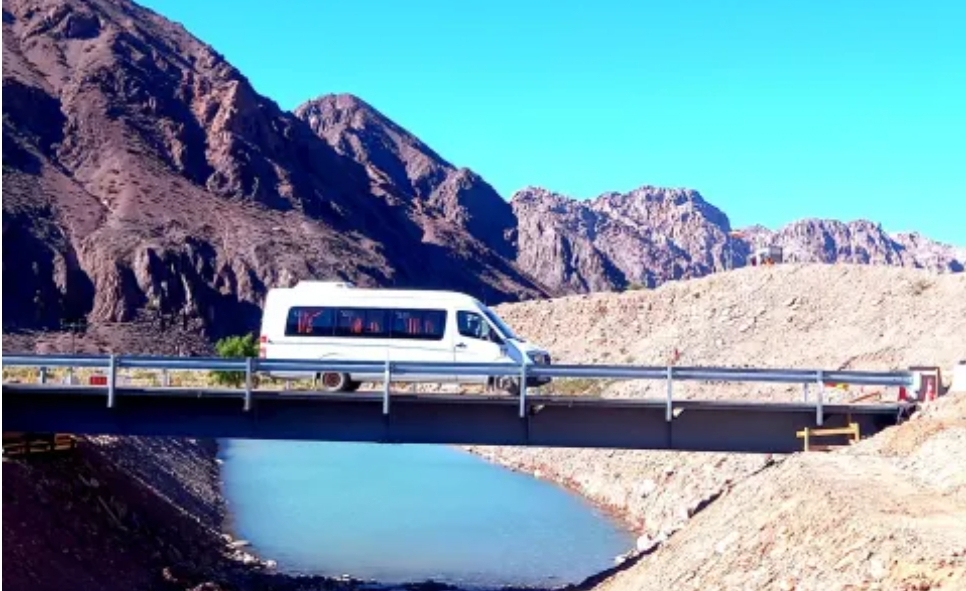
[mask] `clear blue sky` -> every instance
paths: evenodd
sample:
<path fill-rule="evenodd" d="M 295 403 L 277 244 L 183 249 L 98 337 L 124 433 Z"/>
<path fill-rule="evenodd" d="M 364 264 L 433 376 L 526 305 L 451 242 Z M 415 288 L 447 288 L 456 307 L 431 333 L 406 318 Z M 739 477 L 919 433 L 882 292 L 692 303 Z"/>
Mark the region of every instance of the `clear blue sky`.
<path fill-rule="evenodd" d="M 549 0 L 310 2 L 147 0 L 146 5 L 176 21 L 220 51 L 252 81 L 256 89 L 289 110 L 308 98 L 332 92 L 355 93 L 421 138 L 454 164 L 475 169 L 506 197 L 525 185 L 538 185 L 580 198 L 647 184 L 692 187 L 727 212 L 736 226 L 759 222 L 773 227 L 801 217 L 871 218 L 892 231 L 916 229 L 938 239 L 966 245 L 966 32 L 966 0 L 737 0 L 553 2 Z"/>

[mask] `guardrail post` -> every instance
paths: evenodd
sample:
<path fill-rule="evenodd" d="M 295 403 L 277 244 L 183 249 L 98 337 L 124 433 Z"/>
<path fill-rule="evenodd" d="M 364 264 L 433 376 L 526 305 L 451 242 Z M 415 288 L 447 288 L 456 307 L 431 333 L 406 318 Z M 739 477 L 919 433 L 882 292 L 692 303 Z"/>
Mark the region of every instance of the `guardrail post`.
<path fill-rule="evenodd" d="M 521 364 L 519 398 L 519 418 L 526 418 L 526 407 L 527 385 L 527 366 L 526 359 L 522 359 Z"/>
<path fill-rule="evenodd" d="M 42 365 L 39 369 L 38 379 L 40 384 L 46 384 L 47 380 L 47 368 Z"/>
<path fill-rule="evenodd" d="M 253 371 L 254 361 L 252 357 L 246 357 L 245 393 L 244 402 L 244 411 L 250 411 L 251 407 L 253 376 Z"/>
<path fill-rule="evenodd" d="M 115 354 L 111 353 L 109 360 L 108 374 L 107 378 L 108 386 L 108 399 L 107 404 L 108 408 L 113 408 L 115 400 L 115 392 L 117 369 L 117 362 Z"/>
<path fill-rule="evenodd" d="M 819 427 L 823 426 L 824 418 L 823 404 L 824 402 L 824 389 L 823 370 L 818 370 L 817 385 L 818 389 L 816 405 L 816 422 Z"/>
<path fill-rule="evenodd" d="M 383 397 L 383 403 L 382 412 L 384 415 L 388 415 L 390 411 L 390 393 L 391 375 L 392 369 L 390 360 L 387 354 L 384 372 Z"/>
<path fill-rule="evenodd" d="M 809 385 L 807 382 L 803 383 L 803 402 L 808 402 L 809 398 Z"/>
<path fill-rule="evenodd" d="M 169 370 L 165 368 L 161 370 L 162 378 L 162 387 L 170 387 L 170 379 Z"/>
<path fill-rule="evenodd" d="M 673 418 L 673 366 L 668 366 L 666 372 L 666 421 L 671 422 Z"/>

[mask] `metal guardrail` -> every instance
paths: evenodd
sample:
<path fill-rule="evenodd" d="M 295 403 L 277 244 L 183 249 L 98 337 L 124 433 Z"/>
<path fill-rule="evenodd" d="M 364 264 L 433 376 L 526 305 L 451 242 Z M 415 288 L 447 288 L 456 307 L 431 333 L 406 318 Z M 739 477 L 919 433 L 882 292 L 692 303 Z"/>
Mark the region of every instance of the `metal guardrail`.
<path fill-rule="evenodd" d="M 409 376 L 454 375 L 465 376 L 520 377 L 520 417 L 526 417 L 527 378 L 571 378 L 664 380 L 667 385 L 667 421 L 673 420 L 673 385 L 674 381 L 749 382 L 802 384 L 806 403 L 809 385 L 817 385 L 816 420 L 820 427 L 823 421 L 824 387 L 826 383 L 871 386 L 911 386 L 915 380 L 912 372 L 875 372 L 823 370 L 704 367 L 592 365 L 535 365 L 524 354 L 522 363 L 480 363 L 331 360 L 179 357 L 92 355 L 11 355 L 2 357 L 3 366 L 93 368 L 107 370 L 108 407 L 113 407 L 117 391 L 116 376 L 118 369 L 130 368 L 162 370 L 211 371 L 235 371 L 244 373 L 244 410 L 251 410 L 253 375 L 262 372 L 350 372 L 381 376 L 383 383 L 383 414 L 390 414 L 389 389 L 393 376 Z"/>

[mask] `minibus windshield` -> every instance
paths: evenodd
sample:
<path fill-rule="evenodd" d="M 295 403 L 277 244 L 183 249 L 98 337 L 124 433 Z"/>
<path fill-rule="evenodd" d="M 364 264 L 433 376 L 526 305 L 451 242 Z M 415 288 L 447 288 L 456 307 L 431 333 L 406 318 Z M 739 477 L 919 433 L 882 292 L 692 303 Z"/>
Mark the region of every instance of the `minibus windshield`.
<path fill-rule="evenodd" d="M 508 338 L 520 341 L 521 339 L 515 334 L 511 328 L 502 321 L 497 315 L 487 308 L 481 306 L 480 309 L 491 323 L 497 328 L 504 338 Z"/>

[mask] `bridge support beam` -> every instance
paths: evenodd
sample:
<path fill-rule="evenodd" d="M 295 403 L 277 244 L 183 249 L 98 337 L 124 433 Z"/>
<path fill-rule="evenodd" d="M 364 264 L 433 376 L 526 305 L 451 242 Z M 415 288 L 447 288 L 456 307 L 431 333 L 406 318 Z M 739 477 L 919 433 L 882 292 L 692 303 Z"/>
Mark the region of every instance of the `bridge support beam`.
<path fill-rule="evenodd" d="M 697 401 L 675 401 L 669 422 L 666 400 L 602 400 L 598 398 L 527 396 L 525 418 L 520 419 L 518 397 L 457 396 L 392 394 L 391 413 L 386 414 L 384 393 L 325 394 L 284 391 L 251 393 L 251 413 L 237 406 L 237 393 L 193 390 L 166 391 L 163 395 L 151 390 L 116 389 L 113 408 L 103 405 L 104 388 L 37 389 L 3 387 L 4 429 L 15 431 L 214 438 L 244 438 L 399 443 L 508 445 L 766 453 L 788 453 L 802 450 L 796 432 L 816 425 L 816 405 L 796 403 L 779 404 Z M 824 404 L 820 423 L 830 428 L 858 424 L 863 435 L 870 435 L 897 423 L 895 406 Z"/>

